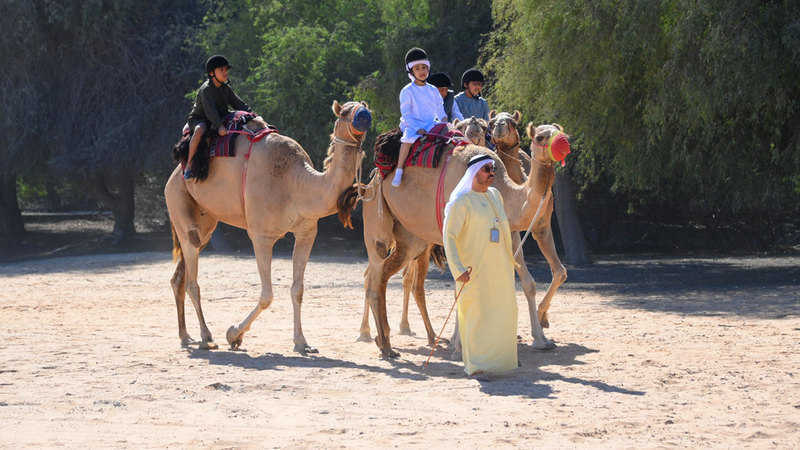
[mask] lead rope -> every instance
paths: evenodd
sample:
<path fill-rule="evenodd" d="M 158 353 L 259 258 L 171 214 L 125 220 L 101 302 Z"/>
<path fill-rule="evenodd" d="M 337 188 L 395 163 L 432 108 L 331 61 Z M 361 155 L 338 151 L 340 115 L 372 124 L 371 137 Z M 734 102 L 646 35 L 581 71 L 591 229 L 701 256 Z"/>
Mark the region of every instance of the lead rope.
<path fill-rule="evenodd" d="M 444 323 L 440 332 L 437 336 L 435 343 L 426 361 L 423 366 L 423 372 L 428 364 L 428 363 L 436 348 L 446 325 L 452 312 L 458 301 L 458 299 L 466 284 L 466 282 L 464 282 L 455 297 L 455 299 L 453 304 Z M 470 275 L 473 270 L 471 266 L 467 266 L 467 271 Z"/>

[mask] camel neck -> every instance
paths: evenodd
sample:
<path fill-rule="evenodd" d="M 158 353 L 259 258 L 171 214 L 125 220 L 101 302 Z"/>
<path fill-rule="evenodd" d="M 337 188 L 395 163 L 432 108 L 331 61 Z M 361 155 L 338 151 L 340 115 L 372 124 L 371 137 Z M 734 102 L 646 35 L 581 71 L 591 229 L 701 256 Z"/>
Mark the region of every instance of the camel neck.
<path fill-rule="evenodd" d="M 512 230 L 521 231 L 526 230 L 534 216 L 543 196 L 552 184 L 554 172 L 552 166 L 548 168 L 536 164 L 532 164 L 529 178 L 522 184 L 515 183 L 507 172 L 495 174 L 498 181 L 493 184 L 500 192 L 504 200 L 504 208 Z"/>

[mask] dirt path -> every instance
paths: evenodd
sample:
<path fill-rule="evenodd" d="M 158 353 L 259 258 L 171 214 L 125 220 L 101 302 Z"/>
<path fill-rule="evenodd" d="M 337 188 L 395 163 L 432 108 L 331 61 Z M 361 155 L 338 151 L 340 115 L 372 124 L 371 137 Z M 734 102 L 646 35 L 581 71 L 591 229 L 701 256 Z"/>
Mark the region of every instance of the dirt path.
<path fill-rule="evenodd" d="M 519 315 L 521 369 L 506 377 L 483 383 L 464 377 L 460 363 L 447 360 L 445 351 L 437 350 L 425 374 L 420 370 L 429 352 L 418 312 L 412 310 L 411 323 L 418 336 L 391 335 L 400 359 L 382 360 L 375 344 L 356 342 L 363 304 L 362 274 L 367 262 L 360 256 L 329 257 L 313 254 L 307 271 L 303 323 L 306 338 L 321 353 L 306 357 L 292 352 L 291 264 L 285 257 L 273 262 L 276 300 L 246 335 L 242 351 L 227 351 L 223 334 L 229 325 L 240 322 L 256 303 L 260 283 L 252 256 L 203 255 L 200 280 L 206 317 L 221 350 L 209 351 L 180 347 L 169 279 L 174 267 L 164 252 L 60 258 L 0 265 L 0 447 L 199 447 L 248 448 L 281 447 L 431 447 L 435 448 L 538 447 L 799 447 L 800 439 L 800 258 L 671 259 L 603 259 L 587 269 L 571 269 L 570 278 L 554 299 L 548 336 L 558 342 L 558 349 L 544 354 L 531 350 L 527 313 Z M 452 281 L 437 274 L 426 285 L 434 328 L 440 329 L 452 300 Z M 399 277 L 390 284 L 389 320 L 396 331 L 402 305 Z M 187 303 L 187 323 L 194 338 L 200 337 L 191 303 Z M 549 275 L 537 263 L 534 272 L 542 292 Z M 521 292 L 518 298 L 521 313 L 527 310 Z"/>

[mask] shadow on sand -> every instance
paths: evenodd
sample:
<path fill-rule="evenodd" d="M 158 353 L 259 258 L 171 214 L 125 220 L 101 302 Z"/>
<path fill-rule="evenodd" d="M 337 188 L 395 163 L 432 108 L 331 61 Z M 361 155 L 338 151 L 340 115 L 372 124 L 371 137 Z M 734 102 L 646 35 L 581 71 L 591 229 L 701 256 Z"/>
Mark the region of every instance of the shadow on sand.
<path fill-rule="evenodd" d="M 228 351 L 223 350 L 209 351 L 188 347 L 186 351 L 191 359 L 202 359 L 213 365 L 237 367 L 248 370 L 268 370 L 281 371 L 288 367 L 292 368 L 349 369 L 363 370 L 400 379 L 423 381 L 430 378 L 462 379 L 466 377 L 461 361 L 449 361 L 450 351 L 439 346 L 425 369 L 422 363 L 411 362 L 402 358 L 381 361 L 390 362 L 390 368 L 367 364 L 361 364 L 320 355 L 285 355 L 269 353 L 253 357 L 244 350 Z M 520 396 L 535 399 L 558 399 L 551 382 L 562 382 L 593 387 L 603 392 L 639 396 L 646 395 L 641 391 L 633 391 L 599 381 L 564 376 L 556 371 L 543 371 L 542 367 L 556 366 L 561 368 L 585 364 L 577 359 L 581 356 L 598 351 L 576 344 L 568 344 L 547 352 L 534 351 L 527 345 L 519 344 L 518 349 L 520 368 L 508 374 L 493 376 L 491 381 L 480 381 L 481 391 L 489 395 Z M 401 352 L 426 358 L 431 351 L 426 345 L 413 348 L 397 348 Z"/>
<path fill-rule="evenodd" d="M 563 290 L 584 290 L 610 297 L 610 305 L 622 308 L 697 315 L 736 315 L 755 318 L 778 319 L 792 315 L 800 315 L 800 257 L 727 257 L 721 258 L 679 257 L 638 257 L 632 258 L 616 257 L 602 259 L 589 266 L 568 267 L 569 279 L 561 286 Z M 529 268 L 537 281 L 540 290 L 546 289 L 551 277 L 546 266 L 530 264 Z"/>

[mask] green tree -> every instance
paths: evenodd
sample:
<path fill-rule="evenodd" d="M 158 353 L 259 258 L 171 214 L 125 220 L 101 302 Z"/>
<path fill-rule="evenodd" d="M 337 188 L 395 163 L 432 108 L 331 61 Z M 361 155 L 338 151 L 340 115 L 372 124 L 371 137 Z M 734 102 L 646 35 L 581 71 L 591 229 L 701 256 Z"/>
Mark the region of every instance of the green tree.
<path fill-rule="evenodd" d="M 42 11 L 39 4 L 30 5 L 27 1 L 3 0 L 1 4 L 4 12 L 0 16 L 0 26 L 4 31 L 0 37 L 0 45 L 3 49 L 5 65 L 0 74 L 0 125 L 3 129 L 11 131 L 6 141 L 0 148 L 0 157 L 4 163 L 0 167 L 0 235 L 14 236 L 24 232 L 24 225 L 17 198 L 18 177 L 42 170 L 47 157 L 47 123 L 44 117 L 47 91 L 41 89 L 43 79 L 51 72 L 38 32 L 43 26 Z"/>
<path fill-rule="evenodd" d="M 409 81 L 403 69 L 404 54 L 411 46 L 422 46 L 432 55 L 434 70 L 443 70 L 458 78 L 463 70 L 475 64 L 479 42 L 491 28 L 490 6 L 487 2 L 443 0 L 330 0 L 318 1 L 302 0 L 289 3 L 278 1 L 238 0 L 234 3 L 211 0 L 207 2 L 209 11 L 198 39 L 207 55 L 222 53 L 228 56 L 236 67 L 232 75 L 236 88 L 249 103 L 270 122 L 303 145 L 318 165 L 324 158 L 331 124 L 330 106 L 333 100 L 353 99 L 369 101 L 374 116 L 373 127 L 376 133 L 387 131 L 399 122 L 398 92 Z"/>
<path fill-rule="evenodd" d="M 496 26 L 483 56 L 497 80 L 492 100 L 506 105 L 528 105 L 537 121 L 558 121 L 573 135 L 575 169 L 585 207 L 598 206 L 612 217 L 624 211 L 655 215 L 658 211 L 682 212 L 684 216 L 711 213 L 741 214 L 748 213 L 772 214 L 797 208 L 800 165 L 800 115 L 800 62 L 797 57 L 800 28 L 800 5 L 791 1 L 759 2 L 751 0 L 699 1 L 522 1 L 496 0 L 493 5 Z"/>
<path fill-rule="evenodd" d="M 46 100 L 46 113 L 53 142 L 49 163 L 53 175 L 74 179 L 86 186 L 92 186 L 99 200 L 115 214 L 114 233 L 120 240 L 134 232 L 134 191 L 136 182 L 143 172 L 163 168 L 168 149 L 177 138 L 188 108 L 183 94 L 187 88 L 187 59 L 184 44 L 188 30 L 203 17 L 193 1 L 156 1 L 143 8 L 139 2 L 100 0 L 77 2 L 66 0 L 48 0 L 41 12 L 45 19 L 41 34 L 41 43 L 51 64 L 61 70 L 51 70 L 41 84 L 49 94 Z"/>

